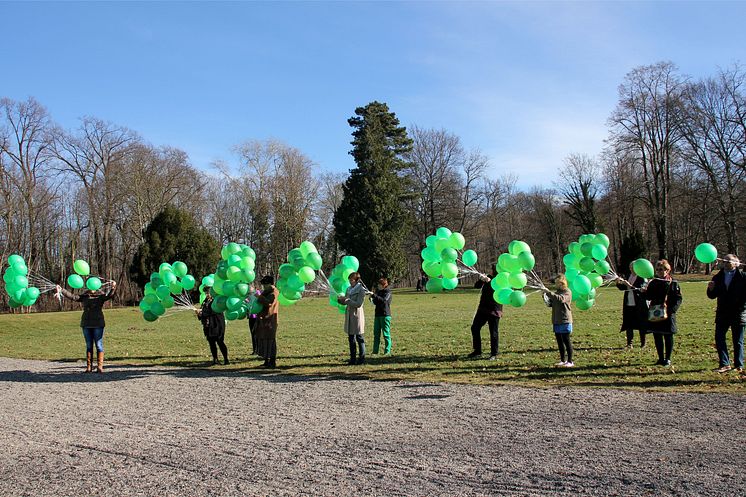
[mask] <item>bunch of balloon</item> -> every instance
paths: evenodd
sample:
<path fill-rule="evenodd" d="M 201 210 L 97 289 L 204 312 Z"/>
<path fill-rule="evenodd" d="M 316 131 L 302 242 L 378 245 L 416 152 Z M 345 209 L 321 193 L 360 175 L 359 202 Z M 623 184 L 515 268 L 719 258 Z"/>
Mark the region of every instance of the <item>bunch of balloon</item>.
<path fill-rule="evenodd" d="M 568 253 L 564 255 L 563 260 L 565 267 L 565 273 L 576 307 L 581 310 L 588 310 L 595 304 L 596 289 L 604 283 L 604 277 L 610 281 L 619 277 L 606 259 L 608 255 L 609 239 L 604 233 L 597 234 L 584 234 L 579 237 L 578 241 L 568 244 Z"/>
<path fill-rule="evenodd" d="M 338 296 L 345 296 L 346 290 L 350 287 L 349 278 L 350 274 L 359 270 L 359 261 L 355 256 L 343 256 L 340 263 L 335 266 L 329 279 L 329 302 L 331 306 L 337 308 L 341 314 L 345 313 L 346 306 L 340 305 L 337 301 Z"/>
<path fill-rule="evenodd" d="M 81 289 L 85 286 L 88 290 L 95 291 L 101 289 L 104 284 L 99 277 L 90 275 L 90 266 L 85 260 L 79 259 L 74 261 L 73 265 L 74 273 L 69 275 L 67 279 L 67 284 L 74 289 Z"/>
<path fill-rule="evenodd" d="M 695 258 L 700 262 L 704 264 L 710 264 L 718 260 L 718 252 L 715 246 L 709 243 L 700 243 L 695 249 Z"/>
<path fill-rule="evenodd" d="M 459 273 L 481 274 L 474 267 L 478 259 L 477 253 L 473 250 L 462 251 L 466 244 L 464 236 L 445 227 L 439 227 L 434 235 L 426 237 L 426 247 L 421 250 L 422 263 L 421 268 L 429 278 L 426 287 L 427 292 L 436 293 L 446 290 L 454 290 L 459 284 Z"/>
<path fill-rule="evenodd" d="M 527 294 L 523 291 L 525 287 L 534 288 L 543 288 L 541 281 L 533 270 L 535 266 L 535 260 L 530 247 L 525 241 L 513 240 L 508 247 L 508 252 L 500 254 L 496 266 L 496 276 L 489 282 L 494 292 L 493 297 L 495 301 L 503 305 L 510 305 L 514 307 L 521 307 L 526 304 Z"/>
<path fill-rule="evenodd" d="M 303 292 L 306 291 L 306 285 L 313 283 L 316 279 L 316 271 L 320 270 L 322 265 L 322 259 L 313 243 L 307 240 L 301 243 L 300 246 L 289 251 L 287 257 L 287 262 L 282 264 L 279 268 L 278 273 L 277 287 L 280 293 L 278 300 L 281 305 L 286 306 L 292 305 L 301 299 Z"/>
<path fill-rule="evenodd" d="M 224 313 L 226 319 L 231 321 L 245 318 L 249 309 L 249 305 L 247 301 L 252 299 L 254 293 L 250 291 L 256 276 L 254 271 L 256 255 L 253 249 L 247 245 L 231 242 L 224 246 L 221 252 L 221 259 L 212 278 L 212 292 L 214 298 L 211 305 L 215 312 Z"/>
<path fill-rule="evenodd" d="M 139 305 L 145 320 L 151 322 L 156 320 L 170 309 L 185 310 L 196 309 L 190 298 L 189 292 L 194 289 L 196 282 L 194 277 L 188 273 L 188 266 L 179 260 L 172 264 L 165 262 L 161 263 L 158 271 L 151 274 L 150 282 L 146 284 L 143 290 L 144 296 Z"/>
<path fill-rule="evenodd" d="M 29 271 L 25 260 L 20 255 L 14 254 L 9 256 L 7 261 L 8 266 L 5 270 L 3 277 L 5 285 L 5 289 L 9 297 L 9 304 L 11 308 L 17 308 L 23 306 L 30 306 L 35 304 L 41 292 L 36 286 L 29 286 Z"/>

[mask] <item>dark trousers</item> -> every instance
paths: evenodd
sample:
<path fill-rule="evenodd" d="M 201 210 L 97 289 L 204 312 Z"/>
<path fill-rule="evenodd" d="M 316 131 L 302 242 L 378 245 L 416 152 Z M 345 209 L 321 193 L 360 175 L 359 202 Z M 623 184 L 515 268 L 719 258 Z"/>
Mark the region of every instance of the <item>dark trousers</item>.
<path fill-rule="evenodd" d="M 350 354 L 350 363 L 353 364 L 357 362 L 361 362 L 365 360 L 366 350 L 364 336 L 362 335 L 348 335 L 349 348 Z M 356 361 L 356 351 L 359 347 L 359 357 Z"/>
<path fill-rule="evenodd" d="M 559 350 L 560 354 L 560 360 L 562 361 L 573 362 L 573 349 L 570 337 L 571 333 L 555 333 L 555 335 Z"/>
<path fill-rule="evenodd" d="M 475 315 L 471 326 L 471 330 L 474 352 L 478 353 L 482 353 L 481 330 L 485 323 L 488 324 L 490 335 L 490 347 L 491 355 L 497 355 L 498 351 L 499 337 L 499 317 L 490 314 L 477 311 Z"/>
<path fill-rule="evenodd" d="M 674 335 L 669 333 L 664 334 L 662 333 L 654 333 L 654 338 L 656 350 L 658 357 L 659 361 L 668 360 L 670 361 L 674 345 Z"/>
<path fill-rule="evenodd" d="M 630 346 L 632 345 L 634 334 L 634 329 L 628 329 L 624 331 L 626 331 L 627 345 Z M 646 334 L 644 330 L 639 330 L 640 336 L 640 346 L 644 348 L 646 341 Z"/>
<path fill-rule="evenodd" d="M 255 332 L 255 329 L 257 321 L 257 317 L 249 317 L 248 320 L 249 324 L 249 328 L 252 342 L 252 355 L 257 354 L 257 340 Z"/>
<path fill-rule="evenodd" d="M 217 349 L 219 347 L 225 361 L 229 360 L 228 359 L 228 352 L 227 347 L 224 342 L 224 338 L 225 337 L 221 336 L 217 337 L 206 337 L 208 341 L 214 362 L 218 360 Z"/>
<path fill-rule="evenodd" d="M 732 330 L 732 339 L 734 350 L 734 367 L 739 368 L 743 368 L 744 362 L 744 333 L 746 325 L 733 322 L 726 321 L 724 322 L 716 322 L 715 333 L 715 340 L 719 361 L 719 366 L 721 367 L 730 365 L 730 361 L 727 342 L 726 341 L 726 335 L 729 328 Z"/>

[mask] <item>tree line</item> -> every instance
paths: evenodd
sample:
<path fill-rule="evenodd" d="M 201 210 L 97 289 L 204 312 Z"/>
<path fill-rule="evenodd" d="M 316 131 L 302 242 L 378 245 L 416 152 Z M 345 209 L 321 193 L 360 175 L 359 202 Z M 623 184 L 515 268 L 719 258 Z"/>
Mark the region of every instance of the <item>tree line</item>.
<path fill-rule="evenodd" d="M 27 101 L 0 100 L 0 244 L 4 261 L 13 252 L 25 257 L 33 271 L 62 283 L 76 258 L 88 259 L 94 273 L 120 281 L 120 301 L 131 302 L 138 298 L 142 280 L 164 260 L 183 258 L 200 278 L 217 260 L 220 246 L 230 241 L 246 242 L 259 254 L 257 273 L 272 272 L 285 258 L 288 251 L 307 238 L 315 243 L 329 268 L 346 252 L 358 256 L 365 282 L 386 275 L 402 285 L 411 285 L 420 275 L 420 249 L 440 225 L 462 233 L 480 256 L 479 267 L 485 272 L 512 239 L 523 239 L 532 246 L 540 274 L 560 273 L 567 244 L 582 233 L 605 232 L 611 240 L 609 256 L 621 274 L 635 257 L 668 258 L 678 273 L 700 270 L 692 249 L 703 240 L 715 244 L 723 253 L 743 251 L 746 130 L 745 71 L 737 63 L 698 81 L 686 76 L 670 61 L 631 69 L 619 86 L 617 106 L 610 110 L 606 143 L 595 157 L 568 151 L 553 184 L 519 190 L 517 177 L 501 173 L 479 149 L 468 149 L 454 132 L 416 125 L 405 128 L 385 103 L 373 102 L 357 109 L 348 122 L 352 130 L 351 153 L 356 165 L 347 178 L 324 172 L 302 151 L 278 140 L 247 140 L 234 147 L 235 165 L 217 162 L 208 172 L 195 168 L 183 149 L 154 145 L 129 128 L 86 115 L 73 130 L 60 127 L 41 103 L 30 97 Z"/>

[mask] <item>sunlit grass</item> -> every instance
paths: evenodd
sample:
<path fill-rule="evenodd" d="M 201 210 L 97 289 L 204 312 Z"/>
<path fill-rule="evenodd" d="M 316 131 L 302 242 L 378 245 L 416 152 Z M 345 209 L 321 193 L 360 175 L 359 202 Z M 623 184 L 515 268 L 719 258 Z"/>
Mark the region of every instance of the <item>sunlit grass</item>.
<path fill-rule="evenodd" d="M 369 355 L 368 365 L 347 367 L 347 339 L 342 329 L 342 316 L 323 298 L 305 298 L 296 306 L 281 309 L 278 343 L 278 363 L 283 373 L 305 375 L 354 375 L 365 378 L 533 386 L 621 387 L 695 391 L 746 392 L 746 381 L 734 373 L 721 375 L 711 371 L 718 365 L 714 345 L 714 302 L 705 298 L 705 281 L 682 282 L 684 302 L 681 308 L 672 369 L 655 366 L 656 356 L 651 335 L 647 347 L 641 351 L 637 335 L 634 350 L 625 350 L 625 335 L 619 331 L 622 295 L 615 287 L 601 290 L 591 311 L 575 311 L 574 339 L 576 368 L 570 369 L 554 368 L 558 355 L 550 321 L 550 313 L 537 294 L 530 296 L 527 306 L 519 309 L 508 308 L 500 324 L 500 354 L 497 361 L 470 360 L 465 357 L 471 350 L 470 324 L 478 298 L 477 290 L 459 290 L 446 294 L 431 295 L 407 290 L 395 292 L 392 310 L 393 355 L 389 357 Z M 122 364 L 154 364 L 170 366 L 207 367 L 210 353 L 198 322 L 192 312 L 182 312 L 147 324 L 137 308 L 106 310 L 107 323 L 105 342 L 107 361 Z M 81 360 L 84 355 L 84 342 L 79 327 L 80 311 L 0 316 L 0 355 L 10 357 L 70 361 Z M 243 370 L 252 375 L 261 361 L 251 355 L 247 321 L 228 322 L 226 337 L 232 365 L 215 367 L 221 370 Z M 368 352 L 372 351 L 373 305 L 366 304 Z M 483 331 L 484 350 L 489 350 L 487 327 Z"/>

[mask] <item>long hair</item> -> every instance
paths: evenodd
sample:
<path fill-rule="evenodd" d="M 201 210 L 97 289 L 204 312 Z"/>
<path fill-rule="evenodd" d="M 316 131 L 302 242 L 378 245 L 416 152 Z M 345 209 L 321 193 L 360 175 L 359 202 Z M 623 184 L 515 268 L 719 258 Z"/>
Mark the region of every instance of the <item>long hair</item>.
<path fill-rule="evenodd" d="M 563 274 L 559 274 L 555 279 L 555 283 L 558 291 L 563 291 L 568 289 L 568 282 L 566 276 Z"/>

